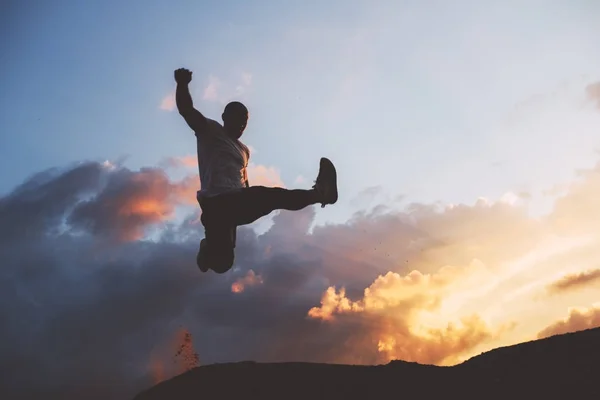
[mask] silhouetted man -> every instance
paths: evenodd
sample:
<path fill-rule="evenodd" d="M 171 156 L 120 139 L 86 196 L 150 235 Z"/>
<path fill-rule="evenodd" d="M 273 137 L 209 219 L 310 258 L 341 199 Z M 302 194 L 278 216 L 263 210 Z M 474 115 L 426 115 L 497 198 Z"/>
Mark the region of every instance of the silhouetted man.
<path fill-rule="evenodd" d="M 275 210 L 299 210 L 311 205 L 320 203 L 322 207 L 329 204 L 335 204 L 338 198 L 336 169 L 328 158 L 321 158 L 319 172 L 314 186 L 309 190 L 275 188 L 260 186 L 249 186 L 247 168 L 250 155 L 249 150 L 239 139 L 245 130 L 248 119 L 248 110 L 241 102 L 232 102 L 227 104 L 222 115 L 223 125 L 206 117 L 194 108 L 188 85 L 192 78 L 192 72 L 181 67 L 173 73 L 177 83 L 176 102 L 179 113 L 196 135 L 199 172 L 201 187 L 197 194 L 197 199 L 202 210 L 201 221 L 205 230 L 205 237 L 201 242 L 197 257 L 198 267 L 205 273 L 209 268 L 218 273 L 224 273 L 232 267 L 234 260 L 234 250 L 236 243 L 236 230 L 238 226 L 249 224 Z"/>

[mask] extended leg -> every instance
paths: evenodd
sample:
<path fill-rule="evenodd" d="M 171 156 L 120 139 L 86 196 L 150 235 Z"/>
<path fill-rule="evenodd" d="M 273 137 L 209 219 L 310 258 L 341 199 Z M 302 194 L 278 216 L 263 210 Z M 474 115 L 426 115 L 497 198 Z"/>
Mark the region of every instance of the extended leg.
<path fill-rule="evenodd" d="M 300 210 L 308 206 L 319 202 L 319 195 L 314 189 L 310 190 L 276 188 L 259 186 L 256 186 L 244 189 L 237 195 L 232 196 L 227 203 L 227 210 L 232 223 L 238 226 L 252 223 L 258 219 L 267 215 L 276 210 L 286 210 L 295 211 Z"/>
<path fill-rule="evenodd" d="M 255 186 L 223 194 L 206 200 L 206 210 L 211 209 L 215 218 L 225 224 L 237 226 L 249 224 L 275 210 L 289 210 L 294 211 L 302 209 L 310 205 L 321 203 L 323 207 L 327 204 L 334 204 L 337 200 L 337 178 L 335 168 L 328 159 L 322 158 L 319 173 L 315 184 L 311 190 L 293 189 L 293 190 L 260 186 Z"/>

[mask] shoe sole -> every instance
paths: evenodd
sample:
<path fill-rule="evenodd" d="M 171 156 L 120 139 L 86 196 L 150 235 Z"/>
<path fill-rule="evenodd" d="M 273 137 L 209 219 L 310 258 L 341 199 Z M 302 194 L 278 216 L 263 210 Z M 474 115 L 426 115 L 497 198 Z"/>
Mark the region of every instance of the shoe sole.
<path fill-rule="evenodd" d="M 321 206 L 323 209 L 326 204 L 334 204 L 338 201 L 337 178 L 337 172 L 335 167 L 333 163 L 327 157 L 322 157 L 320 160 L 320 167 L 323 171 L 327 171 L 325 175 L 328 179 L 329 183 L 333 186 L 333 192 L 334 193 L 330 194 L 331 200 Z"/>

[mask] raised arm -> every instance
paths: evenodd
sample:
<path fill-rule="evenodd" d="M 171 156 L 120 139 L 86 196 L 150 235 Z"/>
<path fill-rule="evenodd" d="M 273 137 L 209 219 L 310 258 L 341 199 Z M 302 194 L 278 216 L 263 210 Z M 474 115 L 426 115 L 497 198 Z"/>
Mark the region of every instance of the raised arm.
<path fill-rule="evenodd" d="M 177 83 L 176 92 L 176 104 L 179 112 L 191 129 L 198 133 L 203 131 L 207 125 L 207 121 L 204 115 L 194 108 L 192 99 L 189 90 L 189 83 L 192 78 L 192 72 L 183 68 L 175 70 L 174 76 Z"/>

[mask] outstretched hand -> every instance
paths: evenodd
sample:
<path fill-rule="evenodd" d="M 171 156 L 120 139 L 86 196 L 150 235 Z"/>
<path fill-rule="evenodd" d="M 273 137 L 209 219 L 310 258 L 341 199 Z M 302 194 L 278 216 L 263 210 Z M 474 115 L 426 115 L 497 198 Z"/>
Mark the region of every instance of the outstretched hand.
<path fill-rule="evenodd" d="M 189 70 L 184 68 L 180 68 L 174 71 L 174 75 L 175 81 L 179 84 L 188 84 L 192 79 L 192 71 Z"/>

